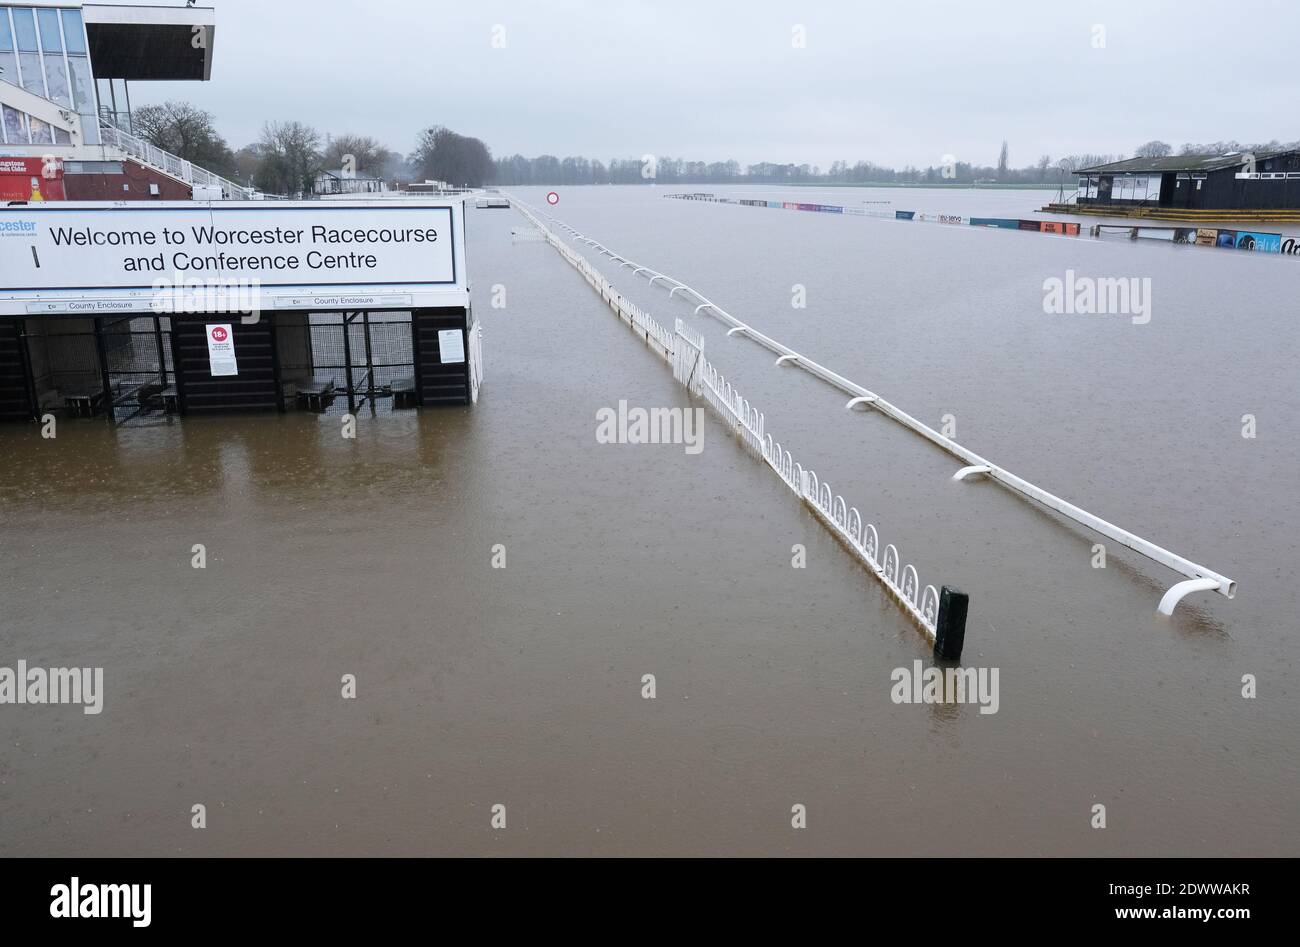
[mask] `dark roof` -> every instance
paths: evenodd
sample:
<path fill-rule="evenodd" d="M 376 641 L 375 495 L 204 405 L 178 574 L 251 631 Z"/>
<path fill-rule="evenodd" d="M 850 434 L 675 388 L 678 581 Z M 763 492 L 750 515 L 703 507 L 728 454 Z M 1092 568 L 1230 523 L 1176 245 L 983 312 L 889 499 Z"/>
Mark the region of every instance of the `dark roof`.
<path fill-rule="evenodd" d="M 160 80 L 204 80 L 210 77 L 212 28 L 207 26 L 205 40 L 200 46 L 194 46 L 196 25 L 101 23 L 87 22 L 86 26 L 94 77 L 135 81 Z"/>
<path fill-rule="evenodd" d="M 1208 172 L 1240 166 L 1246 162 L 1246 152 L 1212 155 L 1184 155 L 1155 158 L 1151 157 L 1141 157 L 1080 169 L 1076 173 L 1171 172 Z M 1290 152 L 1255 153 L 1255 159 L 1257 163 L 1280 154 L 1285 154 Z"/>

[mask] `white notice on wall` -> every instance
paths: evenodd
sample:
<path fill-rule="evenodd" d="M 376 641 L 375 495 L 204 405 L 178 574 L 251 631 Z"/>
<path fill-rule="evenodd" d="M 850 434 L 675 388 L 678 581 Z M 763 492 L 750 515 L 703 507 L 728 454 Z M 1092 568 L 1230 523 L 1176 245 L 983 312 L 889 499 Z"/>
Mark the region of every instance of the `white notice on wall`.
<path fill-rule="evenodd" d="M 207 339 L 210 363 L 210 375 L 215 376 L 233 376 L 238 374 L 237 362 L 234 349 L 232 324 L 212 324 L 207 326 Z"/>
<path fill-rule="evenodd" d="M 440 330 L 438 334 L 440 361 L 444 364 L 465 362 L 465 354 L 462 330 Z"/>

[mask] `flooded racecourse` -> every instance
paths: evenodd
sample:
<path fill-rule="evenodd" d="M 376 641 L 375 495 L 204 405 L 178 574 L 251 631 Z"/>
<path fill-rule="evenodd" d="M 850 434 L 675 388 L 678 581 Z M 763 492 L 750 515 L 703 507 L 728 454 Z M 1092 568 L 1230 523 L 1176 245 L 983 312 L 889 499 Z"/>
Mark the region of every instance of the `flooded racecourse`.
<path fill-rule="evenodd" d="M 668 200 L 662 187 L 589 188 L 519 189 L 517 195 L 626 256 L 693 285 L 743 321 L 873 391 L 999 465 L 1128 530 L 1235 579 L 1237 597 L 1195 593 L 1164 619 L 1155 605 L 1180 576 L 988 481 L 953 482 L 954 459 L 878 413 L 845 411 L 845 397 L 669 293 L 579 244 L 576 248 L 664 326 L 680 318 L 705 337 L 705 353 L 765 415 L 768 430 L 869 518 L 927 583 L 955 585 L 971 596 L 964 665 L 998 670 L 998 705 L 895 703 L 892 672 L 934 662 L 919 630 L 804 506 L 707 411 L 699 452 L 679 444 L 603 443 L 596 434 L 602 410 L 701 407 L 548 244 L 511 235 L 532 229 L 515 210 L 468 210 L 467 258 L 487 370 L 476 406 L 358 412 L 355 439 L 341 436 L 344 409 L 119 424 L 62 418 L 52 440 L 36 424 L 0 426 L 0 665 L 103 668 L 102 713 L 58 705 L 0 707 L 0 855 L 289 855 L 372 854 L 1295 855 L 1300 790 L 1296 648 L 1300 441 L 1295 259 L 1199 247 L 999 231 Z M 1028 217 L 1051 193 L 712 187 L 718 194 Z M 1149 316 L 1045 313 L 1044 280 L 1075 277 L 1149 279 Z M 190 828 L 194 805 L 206 805 L 207 831 Z M 794 805 L 806 806 L 807 830 L 791 831 Z M 489 825 L 496 805 L 508 810 L 508 832 Z M 355 675 L 356 700 L 341 698 L 344 676 Z"/>

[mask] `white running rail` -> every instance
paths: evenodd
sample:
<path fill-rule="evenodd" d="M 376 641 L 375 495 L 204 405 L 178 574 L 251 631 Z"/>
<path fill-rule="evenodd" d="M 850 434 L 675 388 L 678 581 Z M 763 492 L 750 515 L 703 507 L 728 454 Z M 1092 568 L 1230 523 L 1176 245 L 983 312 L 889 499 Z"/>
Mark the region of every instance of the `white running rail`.
<path fill-rule="evenodd" d="M 845 409 L 852 409 L 860 405 L 875 409 L 937 445 L 966 465 L 956 472 L 953 479 L 962 480 L 975 475 L 986 476 L 1122 545 L 1135 551 L 1188 578 L 1167 589 L 1158 606 L 1159 613 L 1169 616 L 1184 597 L 1198 591 L 1214 591 L 1232 600 L 1236 593 L 1236 582 L 1231 579 L 1104 520 L 998 466 L 919 421 L 873 392 L 851 381 L 756 330 L 735 317 L 688 285 L 667 275 L 623 257 L 552 216 L 546 215 L 554 224 L 623 267 L 631 268 L 634 276 L 644 274 L 652 285 L 659 281 L 670 287 L 670 298 L 679 292 L 697 302 L 694 312 L 707 311 L 731 327 L 726 335 L 742 334 L 779 355 L 775 365 L 793 364 L 852 396 Z"/>
<path fill-rule="evenodd" d="M 703 339 L 678 319 L 672 333 L 616 290 L 597 269 L 554 234 L 522 202 L 512 199 L 513 204 L 560 254 L 581 273 L 606 302 L 654 351 L 671 364 L 675 378 L 693 393 L 702 396 L 748 448 L 755 452 L 815 514 L 868 568 L 933 643 L 936 638 L 941 596 L 933 584 L 922 586 L 917 569 L 911 564 L 904 565 L 898 549 L 890 543 L 882 548 L 876 526 L 865 521 L 856 507 L 851 507 L 811 470 L 803 467 L 765 429 L 763 414 L 741 396 L 703 355 Z"/>

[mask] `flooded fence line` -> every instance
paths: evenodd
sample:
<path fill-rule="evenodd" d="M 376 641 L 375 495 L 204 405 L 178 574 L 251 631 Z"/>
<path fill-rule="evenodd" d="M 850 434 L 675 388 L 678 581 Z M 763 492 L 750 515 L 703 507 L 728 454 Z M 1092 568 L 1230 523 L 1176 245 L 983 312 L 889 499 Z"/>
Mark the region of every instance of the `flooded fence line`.
<path fill-rule="evenodd" d="M 1194 227 L 1146 226 L 1111 224 L 1092 225 L 1089 232 L 1093 237 L 1122 236 L 1132 240 L 1156 240 L 1178 244 L 1215 247 L 1300 257 L 1300 238 L 1290 235 L 1258 231 L 1199 226 Z"/>
<path fill-rule="evenodd" d="M 738 319 L 688 285 L 668 275 L 628 259 L 548 215 L 550 220 L 578 241 L 584 243 L 623 267 L 631 267 L 633 275 L 646 274 L 650 284 L 661 281 L 669 287 L 669 298 L 680 292 L 696 302 L 695 313 L 706 311 L 729 326 L 728 337 L 741 333 L 778 355 L 775 365 L 793 364 L 852 396 L 845 406 L 848 411 L 860 406 L 874 409 L 930 441 L 965 464 L 952 478 L 961 481 L 973 476 L 985 476 L 1034 501 L 1186 577 L 1165 592 L 1156 608 L 1161 615 L 1171 615 L 1179 602 L 1188 595 L 1202 591 L 1213 591 L 1230 599 L 1237 593 L 1235 581 L 1107 521 L 1011 473 L 931 428 L 874 393 L 769 337 Z"/>
<path fill-rule="evenodd" d="M 947 661 L 959 661 L 964 641 L 967 594 L 949 586 L 922 585 L 916 567 L 905 563 L 893 543 L 882 546 L 876 526 L 865 519 L 812 470 L 803 466 L 765 430 L 764 414 L 746 400 L 703 355 L 704 340 L 678 319 L 672 332 L 630 300 L 622 296 L 594 266 L 550 230 L 527 206 L 515 199 L 514 205 L 572 267 L 578 270 L 612 310 L 658 355 L 671 365 L 675 379 L 695 395 L 703 398 L 749 450 L 765 463 L 813 512 L 819 521 L 868 568 L 933 645 L 936 658 Z"/>
<path fill-rule="evenodd" d="M 720 197 L 706 193 L 665 194 L 666 199 L 671 199 L 741 206 L 854 216 L 897 221 L 914 221 L 1053 234 L 1060 236 L 1078 236 L 1082 232 L 1079 222 L 1034 220 L 1015 218 L 982 217 L 909 210 L 875 210 L 844 205 Z M 873 204 L 890 202 L 864 201 Z"/>
<path fill-rule="evenodd" d="M 971 216 L 920 211 L 900 210 L 880 211 L 841 205 L 719 197 L 705 193 L 664 194 L 664 198 L 718 204 L 846 215 L 898 221 L 912 221 L 969 226 L 990 229 L 1045 233 L 1060 236 L 1079 236 L 1085 233 L 1095 238 L 1120 233 L 1133 239 L 1158 240 L 1184 245 L 1207 246 L 1300 257 L 1300 238 L 1284 234 L 1259 231 L 1200 226 L 1157 226 L 1114 224 L 1093 225 L 1084 231 L 1078 222 Z"/>

